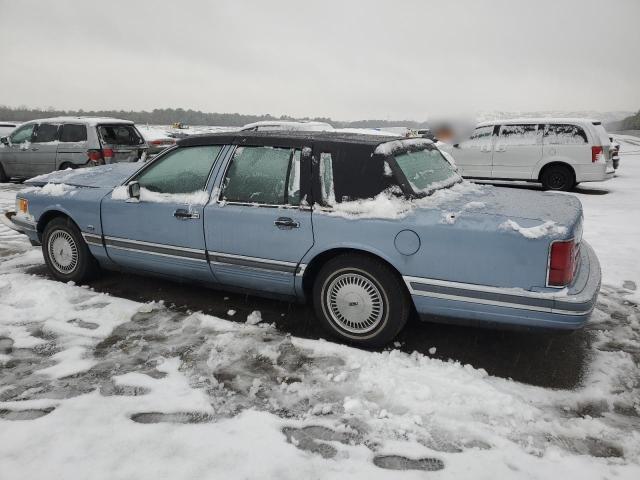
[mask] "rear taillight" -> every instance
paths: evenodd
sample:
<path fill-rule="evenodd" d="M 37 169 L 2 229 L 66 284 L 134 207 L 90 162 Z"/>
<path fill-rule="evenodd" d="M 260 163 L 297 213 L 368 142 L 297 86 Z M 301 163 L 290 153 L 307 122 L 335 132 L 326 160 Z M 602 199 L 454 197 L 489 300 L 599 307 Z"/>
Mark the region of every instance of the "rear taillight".
<path fill-rule="evenodd" d="M 102 151 L 103 157 L 105 162 L 108 163 L 112 160 L 115 155 L 114 150 L 110 148 L 104 148 Z"/>
<path fill-rule="evenodd" d="M 88 158 L 89 162 L 90 162 L 95 165 L 100 165 L 104 164 L 104 161 L 101 150 L 88 150 L 87 153 Z"/>
<path fill-rule="evenodd" d="M 548 274 L 548 286 L 565 286 L 572 282 L 575 271 L 577 254 L 577 249 L 574 240 L 568 241 L 556 241 L 551 244 L 549 259 Z"/>
<path fill-rule="evenodd" d="M 592 155 L 592 162 L 594 163 L 598 161 L 603 153 L 603 147 L 601 146 L 593 146 L 591 147 Z"/>

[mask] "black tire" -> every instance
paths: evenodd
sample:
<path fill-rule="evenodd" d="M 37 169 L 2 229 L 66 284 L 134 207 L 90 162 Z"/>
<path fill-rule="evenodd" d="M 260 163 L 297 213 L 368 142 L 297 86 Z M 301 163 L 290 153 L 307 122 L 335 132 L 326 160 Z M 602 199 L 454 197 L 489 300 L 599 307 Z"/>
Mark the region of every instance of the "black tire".
<path fill-rule="evenodd" d="M 545 168 L 541 176 L 541 181 L 544 188 L 549 190 L 564 191 L 569 191 L 573 189 L 575 185 L 575 177 L 574 173 L 570 167 L 563 165 L 552 165 L 552 166 Z"/>
<path fill-rule="evenodd" d="M 45 227 L 42 240 L 42 249 L 44 258 L 48 268 L 53 277 L 64 282 L 72 281 L 80 283 L 95 277 L 100 272 L 98 263 L 91 253 L 78 228 L 68 217 L 57 217 L 50 221 Z M 59 253 L 55 253 L 59 249 Z"/>
<path fill-rule="evenodd" d="M 0 183 L 5 183 L 9 181 L 9 177 L 6 175 L 4 170 L 1 164 L 0 165 Z"/>
<path fill-rule="evenodd" d="M 75 164 L 68 162 L 64 162 L 66 163 L 61 164 L 59 168 L 59 170 L 65 170 L 68 168 L 75 169 L 79 167 Z"/>
<path fill-rule="evenodd" d="M 367 347 L 378 347 L 386 345 L 394 339 L 407 322 L 411 309 L 410 297 L 402 281 L 394 270 L 381 261 L 369 256 L 358 254 L 342 254 L 328 261 L 320 270 L 313 284 L 313 302 L 316 316 L 322 325 L 331 335 L 344 342 Z M 345 313 L 354 314 L 350 319 Z"/>

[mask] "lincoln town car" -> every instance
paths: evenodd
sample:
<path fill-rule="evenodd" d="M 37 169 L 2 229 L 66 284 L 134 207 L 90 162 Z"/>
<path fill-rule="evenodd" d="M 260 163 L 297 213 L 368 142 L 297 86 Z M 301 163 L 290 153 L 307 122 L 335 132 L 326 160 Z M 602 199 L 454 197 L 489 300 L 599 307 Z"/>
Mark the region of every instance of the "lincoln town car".
<path fill-rule="evenodd" d="M 469 322 L 490 325 L 512 325 L 563 330 L 582 328 L 592 312 L 602 279 L 596 254 L 582 236 L 583 214 L 581 202 L 572 195 L 478 185 L 465 181 L 430 140 L 334 132 L 258 132 L 217 133 L 184 138 L 149 162 L 111 164 L 89 169 L 60 171 L 31 178 L 17 195 L 15 210 L 2 214 L 3 222 L 27 235 L 32 244 L 41 246 L 50 275 L 61 281 L 85 282 L 103 269 L 130 271 L 205 284 L 211 287 L 312 303 L 319 322 L 338 340 L 362 346 L 381 346 L 393 340 L 412 314 L 426 320 Z"/>

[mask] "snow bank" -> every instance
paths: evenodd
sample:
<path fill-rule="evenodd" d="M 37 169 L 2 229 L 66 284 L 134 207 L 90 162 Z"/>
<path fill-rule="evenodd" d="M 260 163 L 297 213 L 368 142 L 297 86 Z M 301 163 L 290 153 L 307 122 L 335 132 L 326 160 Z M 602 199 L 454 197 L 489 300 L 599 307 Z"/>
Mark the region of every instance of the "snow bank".
<path fill-rule="evenodd" d="M 56 197 L 63 196 L 67 194 L 74 194 L 77 188 L 63 183 L 48 183 L 41 187 L 28 187 L 23 190 L 24 193 L 33 193 L 39 195 L 47 195 Z"/>
<path fill-rule="evenodd" d="M 529 239 L 535 239 L 547 236 L 563 235 L 567 233 L 567 228 L 558 224 L 553 221 L 547 221 L 542 224 L 532 227 L 523 227 L 513 220 L 509 219 L 500 225 L 498 229 L 509 231 L 514 231 L 519 233 Z"/>

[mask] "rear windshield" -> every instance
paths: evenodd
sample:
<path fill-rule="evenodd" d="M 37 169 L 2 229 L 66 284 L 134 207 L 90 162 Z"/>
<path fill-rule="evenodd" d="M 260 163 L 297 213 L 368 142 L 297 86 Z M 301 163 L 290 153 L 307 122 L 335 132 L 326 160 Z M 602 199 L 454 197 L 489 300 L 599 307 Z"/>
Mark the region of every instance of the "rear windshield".
<path fill-rule="evenodd" d="M 104 144 L 117 145 L 125 145 L 130 146 L 143 144 L 144 140 L 133 125 L 100 125 L 98 128 L 98 132 L 101 140 Z"/>
<path fill-rule="evenodd" d="M 461 178 L 456 172 L 454 168 L 443 156 L 437 148 L 428 148 L 416 151 L 411 151 L 395 155 L 396 162 L 402 171 L 415 193 L 420 194 L 429 194 L 438 189 L 449 187 L 453 184 L 461 181 Z"/>

